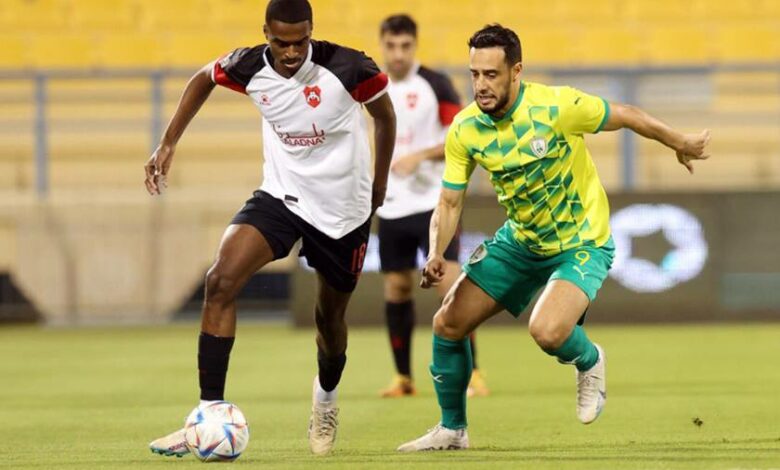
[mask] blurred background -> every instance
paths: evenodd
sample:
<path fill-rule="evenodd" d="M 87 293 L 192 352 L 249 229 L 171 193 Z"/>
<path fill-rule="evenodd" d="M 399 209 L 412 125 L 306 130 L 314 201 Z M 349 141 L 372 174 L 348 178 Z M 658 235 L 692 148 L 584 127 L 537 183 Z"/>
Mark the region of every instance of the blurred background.
<path fill-rule="evenodd" d="M 0 322 L 38 321 L 50 324 L 155 323 L 196 316 L 204 277 L 226 224 L 262 179 L 260 117 L 246 96 L 217 88 L 179 144 L 166 195 L 151 199 L 143 187 L 143 166 L 173 112 L 186 81 L 196 69 L 235 48 L 262 43 L 263 0 L 0 0 Z M 451 75 L 465 103 L 471 100 L 465 41 L 485 23 L 499 22 L 516 30 L 523 42 L 525 80 L 572 85 L 611 100 L 635 104 L 688 133 L 712 129 L 711 158 L 689 176 L 668 149 L 621 131 L 588 137 L 587 141 L 611 201 L 617 254 L 614 269 L 591 314 L 592 321 L 665 321 L 777 319 L 780 312 L 780 138 L 780 0 L 661 0 L 395 1 L 313 0 L 316 37 L 367 51 L 379 64 L 378 25 L 388 15 L 407 11 L 419 22 L 419 60 Z M 274 263 L 251 280 L 241 297 L 242 316 L 308 324 L 314 295 L 311 275 L 293 258 Z M 465 215 L 464 256 L 504 221 L 484 172 L 476 173 Z M 380 323 L 383 317 L 375 239 L 350 313 L 352 323 Z M 436 299 L 429 297 L 418 311 L 434 313 Z"/>

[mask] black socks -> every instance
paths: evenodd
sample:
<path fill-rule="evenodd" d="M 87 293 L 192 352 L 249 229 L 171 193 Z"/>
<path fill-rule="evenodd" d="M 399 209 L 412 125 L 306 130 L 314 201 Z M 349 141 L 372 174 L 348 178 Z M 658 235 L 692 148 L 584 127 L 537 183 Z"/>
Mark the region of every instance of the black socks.
<path fill-rule="evenodd" d="M 198 358 L 199 380 L 201 394 L 200 396 L 201 400 L 224 400 L 224 393 L 227 369 L 231 350 L 233 346 L 235 338 L 232 337 L 228 338 L 219 337 L 201 332 L 198 345 Z"/>
<path fill-rule="evenodd" d="M 318 351 L 317 358 L 319 370 L 319 379 L 320 385 L 324 391 L 329 392 L 333 391 L 340 381 L 346 362 L 346 356 L 343 352 L 341 355 L 334 357 L 327 357 L 324 352 L 318 346 Z"/>
<path fill-rule="evenodd" d="M 410 363 L 412 334 L 415 322 L 415 314 L 413 300 L 401 303 L 393 303 L 387 302 L 385 305 L 387 325 L 396 368 L 397 372 L 402 375 L 411 376 Z"/>

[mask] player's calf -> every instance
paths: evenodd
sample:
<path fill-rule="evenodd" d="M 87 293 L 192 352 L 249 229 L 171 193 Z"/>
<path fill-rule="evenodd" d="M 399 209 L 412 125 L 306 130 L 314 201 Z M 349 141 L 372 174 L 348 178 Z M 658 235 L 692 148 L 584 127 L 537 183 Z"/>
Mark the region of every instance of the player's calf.
<path fill-rule="evenodd" d="M 234 336 L 236 319 L 235 300 L 237 292 L 245 283 L 237 281 L 234 276 L 227 273 L 216 264 L 208 272 L 206 277 L 202 318 L 202 330 L 216 336 Z"/>

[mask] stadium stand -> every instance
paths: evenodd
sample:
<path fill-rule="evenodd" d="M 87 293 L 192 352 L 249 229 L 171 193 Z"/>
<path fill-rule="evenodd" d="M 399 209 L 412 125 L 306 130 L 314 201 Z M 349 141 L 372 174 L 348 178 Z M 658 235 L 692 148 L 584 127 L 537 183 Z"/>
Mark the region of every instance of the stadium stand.
<path fill-rule="evenodd" d="M 212 10 L 225 7 L 216 5 L 211 5 L 205 0 L 167 0 L 163 1 L 155 0 L 137 0 L 140 8 L 140 18 L 139 27 L 144 31 L 173 33 L 199 31 L 204 29 L 204 19 L 210 18 Z"/>
<path fill-rule="evenodd" d="M 166 51 L 159 35 L 134 32 L 118 32 L 102 35 L 96 46 L 97 61 L 96 66 L 104 68 L 153 68 L 162 67 L 165 63 Z"/>
<path fill-rule="evenodd" d="M 59 0 L 5 0 L 2 4 L 0 15 L 0 21 L 4 31 L 13 31 L 22 33 L 62 31 L 68 27 L 69 14 L 73 7 L 70 3 Z"/>
<path fill-rule="evenodd" d="M 133 30 L 139 23 L 139 11 L 137 2 L 133 0 L 114 0 L 110 1 L 100 0 L 80 0 L 69 3 L 70 25 L 75 29 L 82 31 L 106 31 L 117 32 Z"/>
<path fill-rule="evenodd" d="M 37 69 L 48 68 L 88 68 L 96 65 L 96 55 L 94 51 L 94 37 L 91 33 L 47 32 L 33 34 L 29 41 L 31 65 Z"/>
<path fill-rule="evenodd" d="M 694 25 L 680 25 L 678 26 L 659 26 L 650 30 L 646 37 L 645 49 L 647 63 L 655 65 L 704 65 L 712 62 L 713 55 L 710 36 L 705 28 Z"/>
<path fill-rule="evenodd" d="M 396 0 L 361 9 L 359 0 L 314 0 L 315 36 L 350 45 L 377 55 L 377 23 L 391 12 L 410 11 L 421 23 L 420 56 L 424 62 L 452 71 L 458 89 L 467 97 L 466 42 L 470 33 L 486 22 L 499 21 L 516 29 L 523 40 L 527 79 L 547 80 L 546 68 L 616 68 L 765 65 L 776 69 L 760 72 L 732 72 L 727 69 L 707 74 L 642 79 L 637 92 L 639 102 L 669 121 L 694 130 L 706 125 L 714 128 L 713 152 L 719 155 L 692 180 L 676 166 L 666 150 L 648 143 L 638 146 L 638 188 L 723 187 L 768 187 L 780 185 L 779 140 L 780 117 L 780 1 L 772 0 L 685 1 L 653 0 L 529 1 L 507 10 L 502 2 L 452 0 L 445 3 Z M 139 189 L 138 169 L 152 145 L 153 85 L 147 73 L 157 70 L 181 71 L 162 81 L 162 124 L 171 114 L 188 74 L 234 47 L 262 42 L 263 0 L 5 0 L 0 3 L 0 157 L 0 190 L 29 191 L 33 184 L 35 89 L 31 78 L 19 78 L 17 73 L 62 70 L 138 71 L 136 78 L 53 78 L 48 82 L 47 109 L 51 186 L 53 190 L 85 187 Z M 243 188 L 259 182 L 260 143 L 256 110 L 239 95 L 218 89 L 178 148 L 182 156 L 170 181 L 176 187 L 216 187 L 238 181 Z M 613 189 L 622 185 L 622 162 L 618 135 L 592 137 L 593 152 L 606 186 Z M 619 78 L 605 77 L 600 92 L 613 99 L 618 99 Z"/>
<path fill-rule="evenodd" d="M 441 45 L 459 42 L 463 45 L 470 32 L 485 22 L 499 21 L 519 30 L 562 31 L 568 44 L 577 46 L 581 62 L 587 65 L 604 63 L 621 64 L 649 61 L 656 63 L 666 56 L 673 62 L 695 63 L 704 60 L 777 60 L 780 25 L 780 3 L 773 0 L 732 0 L 715 2 L 702 0 L 683 2 L 670 0 L 621 2 L 616 0 L 592 0 L 586 3 L 557 0 L 524 2 L 522 8 L 507 9 L 500 3 L 451 0 L 444 9 L 439 2 L 390 1 L 371 9 L 358 8 L 358 0 L 314 0 L 316 34 L 338 42 L 351 43 L 374 53 L 377 24 L 388 13 L 411 10 L 422 26 L 422 35 L 435 42 L 435 47 L 425 48 L 423 59 L 429 62 L 458 64 L 462 56 L 447 53 L 452 48 Z M 206 41 L 233 43 L 239 37 L 260 38 L 263 2 L 259 0 L 128 0 L 5 0 L 0 6 L 0 24 L 4 32 L 4 44 L 35 39 L 38 33 L 80 35 L 82 43 L 98 43 L 118 32 L 156 34 L 163 48 L 179 50 L 180 42 L 169 40 L 187 34 L 207 34 L 194 48 Z M 37 59 L 34 54 L 13 54 L 14 46 L 11 52 L 4 52 L 2 64 L 7 67 L 71 65 L 77 67 L 103 65 L 96 54 L 83 54 L 80 48 L 63 46 L 55 62 Z M 128 44 L 128 53 L 147 46 Z M 549 49 L 559 51 L 559 41 L 552 40 Z M 550 54 L 543 56 L 552 61 L 561 61 Z M 533 47 L 548 47 L 546 41 Z"/>
<path fill-rule="evenodd" d="M 3 46 L 0 50 L 0 69 L 22 68 L 29 64 L 29 61 L 27 60 L 28 50 L 25 39 L 21 34 L 8 34 L 4 33 L 0 35 L 0 42 Z"/>

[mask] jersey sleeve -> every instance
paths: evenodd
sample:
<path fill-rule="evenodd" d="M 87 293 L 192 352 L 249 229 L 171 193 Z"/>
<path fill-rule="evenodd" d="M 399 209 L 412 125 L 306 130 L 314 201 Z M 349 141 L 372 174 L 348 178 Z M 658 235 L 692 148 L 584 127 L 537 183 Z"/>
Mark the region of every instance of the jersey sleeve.
<path fill-rule="evenodd" d="M 454 118 L 461 109 L 460 99 L 454 88 L 452 83 L 448 77 L 444 76 L 441 84 L 441 88 L 437 94 L 439 114 L 439 119 L 442 126 L 448 126 L 452 124 Z"/>
<path fill-rule="evenodd" d="M 381 71 L 374 61 L 363 52 L 326 41 L 312 40 L 312 61 L 328 70 L 337 77 L 351 97 L 356 101 L 363 104 L 369 103 L 377 99 L 387 92 L 389 81 L 387 76 Z"/>
<path fill-rule="evenodd" d="M 246 94 L 246 88 L 249 82 L 256 73 L 263 67 L 264 63 L 262 55 L 264 49 L 263 45 L 250 48 L 238 48 L 225 55 L 215 62 L 212 72 L 212 79 L 215 84 L 229 88 L 238 92 Z"/>
<path fill-rule="evenodd" d="M 355 59 L 354 79 L 351 84 L 348 90 L 352 97 L 358 102 L 365 104 L 369 103 L 377 99 L 387 92 L 389 81 L 387 75 L 381 71 L 373 60 L 362 52 L 354 51 Z"/>
<path fill-rule="evenodd" d="M 455 116 L 461 109 L 460 99 L 451 81 L 446 75 L 434 71 L 424 66 L 420 66 L 418 73 L 431 87 L 435 95 L 438 106 L 438 115 L 441 126 L 444 127 L 446 134 L 446 129 L 453 121 Z"/>
<path fill-rule="evenodd" d="M 476 163 L 467 149 L 460 140 L 459 133 L 459 124 L 453 123 L 449 128 L 445 143 L 445 169 L 442 183 L 445 188 L 456 190 L 465 190 Z"/>
<path fill-rule="evenodd" d="M 610 110 L 609 103 L 601 97 L 590 95 L 574 88 L 568 87 L 562 87 L 560 91 L 559 100 L 560 120 L 563 131 L 568 134 L 597 133 L 601 131 L 609 118 Z"/>

